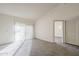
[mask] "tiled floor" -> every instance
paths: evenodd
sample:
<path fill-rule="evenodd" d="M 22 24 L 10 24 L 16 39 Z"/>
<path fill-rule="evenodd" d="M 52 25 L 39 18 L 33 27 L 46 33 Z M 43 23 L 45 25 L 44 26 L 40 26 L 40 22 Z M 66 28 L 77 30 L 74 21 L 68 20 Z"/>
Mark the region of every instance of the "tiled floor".
<path fill-rule="evenodd" d="M 19 49 L 14 49 L 17 48 L 18 46 L 16 46 L 17 44 L 15 44 L 15 47 L 12 47 L 12 50 L 10 50 L 11 49 L 11 47 L 9 48 L 7 50 L 9 50 L 7 51 L 9 53 L 9 55 L 12 55 L 12 54 L 10 54 L 11 53 L 14 51 L 14 54 L 13 54 L 14 56 L 79 56 L 79 47 L 73 46 L 72 45 L 64 44 L 63 45 L 62 44 L 50 43 L 42 40 L 39 40 L 39 39 L 33 39 L 33 40 L 31 40 L 29 39 L 24 41 L 24 43 L 23 44 L 21 44 L 21 46 L 19 47 Z M 3 49 L 6 50 L 6 49 Z M 17 50 L 15 51 L 15 50 Z M 10 51 L 9 51 L 10 50 Z M 6 54 L 5 55 L 6 55 Z"/>

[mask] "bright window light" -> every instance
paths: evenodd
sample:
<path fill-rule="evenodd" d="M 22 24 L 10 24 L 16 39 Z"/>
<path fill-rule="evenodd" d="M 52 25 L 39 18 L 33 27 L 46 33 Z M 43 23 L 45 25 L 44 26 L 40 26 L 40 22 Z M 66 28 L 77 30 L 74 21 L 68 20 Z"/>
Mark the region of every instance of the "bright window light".
<path fill-rule="evenodd" d="M 33 37 L 33 26 L 31 25 L 26 25 L 22 23 L 16 23 L 15 26 L 15 40 L 19 40 L 28 39 L 32 39 Z"/>
<path fill-rule="evenodd" d="M 20 23 L 16 23 L 15 26 L 15 40 L 20 40 L 25 39 L 25 24 Z"/>

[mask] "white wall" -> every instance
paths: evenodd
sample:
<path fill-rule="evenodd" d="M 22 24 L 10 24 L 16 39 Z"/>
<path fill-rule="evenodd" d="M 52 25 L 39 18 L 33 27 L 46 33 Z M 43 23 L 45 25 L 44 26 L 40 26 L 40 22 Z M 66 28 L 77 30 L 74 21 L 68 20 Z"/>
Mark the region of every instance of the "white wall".
<path fill-rule="evenodd" d="M 54 41 L 53 36 L 53 20 L 68 20 L 77 16 L 79 16 L 79 4 L 60 4 L 60 5 L 55 8 L 54 8 L 45 15 L 38 20 L 36 21 L 35 28 L 35 37 L 39 39 L 40 39 L 51 42 Z M 68 40 L 68 39 L 67 38 L 67 40 Z"/>
<path fill-rule="evenodd" d="M 1 14 L 0 15 L 0 44 L 9 43 L 7 42 L 12 42 L 14 39 L 14 26 L 13 17 L 7 15 Z"/>
<path fill-rule="evenodd" d="M 25 23 L 27 25 L 33 25 L 35 23 L 29 20 L 30 19 L 25 19 L 17 17 L 14 16 L 14 21 L 16 22 Z"/>
<path fill-rule="evenodd" d="M 53 42 L 53 22 L 51 18 L 50 20 L 50 16 L 46 17 L 45 15 L 45 17 L 37 21 L 35 25 L 35 34 L 36 38 L 41 39 L 46 41 Z"/>
<path fill-rule="evenodd" d="M 14 28 L 15 22 L 21 22 L 27 24 L 34 24 L 32 22 L 28 21 L 27 21 L 24 19 L 13 16 L 8 15 L 4 14 L 0 14 L 0 44 L 3 44 L 13 42 L 15 40 L 14 37 L 15 39 L 14 34 Z"/>

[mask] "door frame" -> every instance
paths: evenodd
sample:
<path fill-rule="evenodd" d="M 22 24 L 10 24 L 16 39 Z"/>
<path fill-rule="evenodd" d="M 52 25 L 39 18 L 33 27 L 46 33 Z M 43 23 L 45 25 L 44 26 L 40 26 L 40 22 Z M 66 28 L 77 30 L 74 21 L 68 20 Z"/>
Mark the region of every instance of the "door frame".
<path fill-rule="evenodd" d="M 56 44 L 55 39 L 55 22 L 58 21 L 62 21 L 63 23 L 63 43 L 65 43 L 66 32 L 65 29 L 66 29 L 65 24 L 65 20 L 54 20 L 53 23 L 53 39 Z"/>

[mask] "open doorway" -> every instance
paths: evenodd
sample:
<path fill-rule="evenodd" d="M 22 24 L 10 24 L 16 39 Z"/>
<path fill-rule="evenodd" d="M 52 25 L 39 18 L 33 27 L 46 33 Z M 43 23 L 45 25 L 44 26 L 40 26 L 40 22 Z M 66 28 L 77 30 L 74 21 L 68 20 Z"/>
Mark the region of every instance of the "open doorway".
<path fill-rule="evenodd" d="M 54 21 L 54 42 L 59 43 L 63 43 L 64 41 L 64 21 L 62 20 L 58 20 Z"/>

